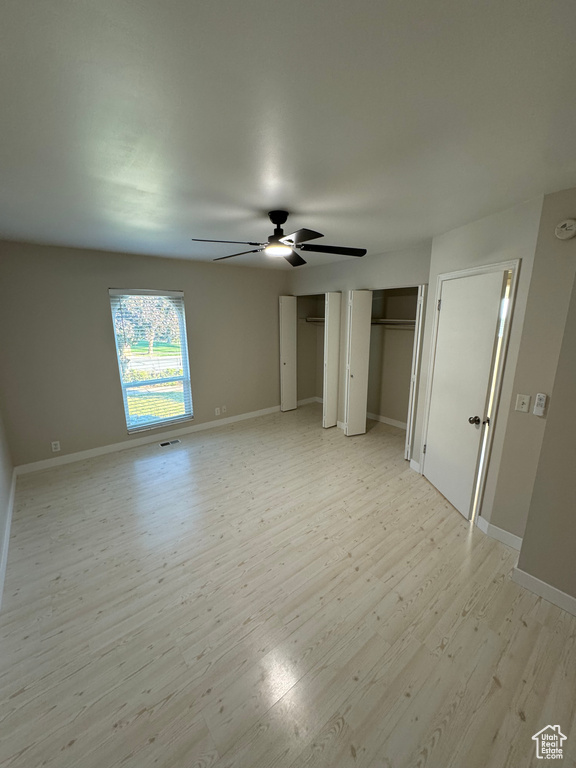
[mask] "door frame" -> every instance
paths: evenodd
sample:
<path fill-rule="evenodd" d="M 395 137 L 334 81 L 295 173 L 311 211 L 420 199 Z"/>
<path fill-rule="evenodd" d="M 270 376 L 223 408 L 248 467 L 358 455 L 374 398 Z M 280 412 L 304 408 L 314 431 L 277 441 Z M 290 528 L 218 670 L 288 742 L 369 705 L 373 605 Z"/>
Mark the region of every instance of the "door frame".
<path fill-rule="evenodd" d="M 480 449 L 475 473 L 474 490 L 471 500 L 471 522 L 479 516 L 483 498 L 487 474 L 490 461 L 494 432 L 497 421 L 503 377 L 505 371 L 507 354 L 520 270 L 521 259 L 507 261 L 478 266 L 446 273 L 442 273 L 437 276 L 433 321 L 427 381 L 423 428 L 420 450 L 420 474 L 424 475 L 428 431 L 439 325 L 439 303 L 442 297 L 442 288 L 445 281 L 495 272 L 511 271 L 511 279 L 509 303 L 503 330 L 502 339 L 501 360 L 494 379 L 494 358 L 491 365 L 490 382 L 494 381 L 495 389 L 492 423 L 487 433 L 484 461 L 479 467 L 481 451 Z M 474 497 L 478 498 L 476 508 L 473 508 Z M 496 338 L 495 336 L 494 352 L 496 349 Z"/>
<path fill-rule="evenodd" d="M 427 284 L 418 284 L 418 289 L 417 312 L 415 322 L 415 330 L 412 354 L 411 373 L 407 419 L 405 450 L 404 456 L 407 461 L 410 461 L 412 457 L 412 447 L 414 443 L 416 420 L 417 395 L 419 376 L 419 369 L 423 335 L 424 313 L 426 302 Z"/>

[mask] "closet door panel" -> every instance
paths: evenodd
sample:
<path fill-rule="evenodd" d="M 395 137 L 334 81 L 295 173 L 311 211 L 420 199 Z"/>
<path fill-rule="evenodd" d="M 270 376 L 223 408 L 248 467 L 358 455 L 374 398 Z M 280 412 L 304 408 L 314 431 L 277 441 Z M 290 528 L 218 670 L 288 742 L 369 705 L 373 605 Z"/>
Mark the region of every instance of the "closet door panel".
<path fill-rule="evenodd" d="M 297 408 L 297 298 L 293 296 L 280 296 L 279 300 L 280 324 L 280 384 L 281 412 Z"/>
<path fill-rule="evenodd" d="M 341 294 L 331 292 L 325 294 L 324 354 L 323 387 L 323 427 L 328 428 L 337 425 L 338 397 L 338 384 L 340 349 L 340 328 Z"/>
<path fill-rule="evenodd" d="M 372 291 L 365 291 L 351 291 L 349 295 L 347 321 L 347 354 L 346 377 L 345 412 L 345 434 L 349 436 L 366 433 L 366 423 L 369 361 L 372 302 Z"/>

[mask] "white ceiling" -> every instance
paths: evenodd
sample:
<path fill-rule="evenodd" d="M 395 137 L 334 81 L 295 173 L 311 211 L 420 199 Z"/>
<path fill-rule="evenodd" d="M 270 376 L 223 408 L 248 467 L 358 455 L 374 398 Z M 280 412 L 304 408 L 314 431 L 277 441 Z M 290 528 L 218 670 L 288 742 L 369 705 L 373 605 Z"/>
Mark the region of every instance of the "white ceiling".
<path fill-rule="evenodd" d="M 272 229 L 265 212 L 280 207 L 292 212 L 285 231 L 304 226 L 324 232 L 329 244 L 367 247 L 370 255 L 407 246 L 543 192 L 576 186 L 576 1 L 567 0 L 148 0 L 2 0 L 0 30 L 0 238 L 207 260 L 242 248 L 192 243 L 190 237 L 264 241 Z M 222 263 L 290 266 L 257 253 Z M 303 254 L 312 266 L 348 257 Z"/>

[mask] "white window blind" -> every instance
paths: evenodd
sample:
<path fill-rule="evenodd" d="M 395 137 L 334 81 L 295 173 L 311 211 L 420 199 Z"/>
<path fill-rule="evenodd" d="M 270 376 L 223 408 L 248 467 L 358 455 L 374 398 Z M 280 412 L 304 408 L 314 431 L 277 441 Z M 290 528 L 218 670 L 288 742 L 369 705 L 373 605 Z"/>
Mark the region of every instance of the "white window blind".
<path fill-rule="evenodd" d="M 161 426 L 193 418 L 193 412 L 186 333 L 183 292 L 176 292 L 110 289 L 110 299 L 127 428 L 129 433 Z"/>

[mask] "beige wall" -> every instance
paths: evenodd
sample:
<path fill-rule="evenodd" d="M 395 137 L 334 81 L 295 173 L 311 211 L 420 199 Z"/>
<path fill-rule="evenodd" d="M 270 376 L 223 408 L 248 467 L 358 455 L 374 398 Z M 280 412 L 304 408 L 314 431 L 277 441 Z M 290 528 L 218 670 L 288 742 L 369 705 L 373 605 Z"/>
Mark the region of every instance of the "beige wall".
<path fill-rule="evenodd" d="M 533 404 L 536 393 L 541 392 L 551 395 L 570 299 L 570 293 L 576 271 L 576 240 L 561 241 L 554 236 L 555 226 L 563 219 L 576 216 L 576 188 L 545 196 L 543 206 L 521 339 L 519 346 L 513 386 L 513 393 L 531 394 Z M 491 523 L 519 536 L 523 535 L 546 424 L 546 420 L 533 415 L 514 411 L 514 397 L 511 402 L 507 401 L 507 428 L 502 450 L 498 476 L 490 518 Z"/>
<path fill-rule="evenodd" d="M 576 598 L 576 570 L 574 566 L 576 547 L 576 483 L 574 477 L 576 465 L 576 410 L 573 405 L 576 392 L 576 281 L 572 290 L 572 296 L 546 422 L 545 432 L 537 470 L 519 564 L 520 569 Z"/>
<path fill-rule="evenodd" d="M 301 270 L 295 269 L 289 274 L 290 282 L 290 293 L 297 295 L 306 295 L 337 291 L 365 289 L 379 289 L 421 285 L 427 283 L 430 266 L 430 241 L 408 250 L 391 252 L 376 256 L 367 256 L 360 259 L 352 258 L 329 265 L 317 267 L 307 267 Z"/>
<path fill-rule="evenodd" d="M 126 431 L 108 295 L 108 287 L 184 290 L 195 423 L 214 420 L 214 407 L 227 405 L 227 417 L 279 405 L 278 295 L 286 292 L 287 272 L 93 251 L 2 242 L 0 246 L 0 336 L 3 358 L 0 373 L 0 396 L 4 404 L 6 430 L 15 465 L 53 457 L 50 441 L 60 440 L 63 454 L 130 440 Z"/>
<path fill-rule="evenodd" d="M 494 497 L 494 491 L 508 427 L 508 416 L 513 393 L 514 372 L 516 368 L 533 264 L 543 199 L 539 197 L 523 204 L 467 225 L 435 238 L 432 247 L 428 300 L 425 321 L 414 447 L 414 460 L 419 461 L 429 366 L 434 315 L 436 308 L 437 279 L 440 274 L 483 265 L 518 259 L 522 260 L 515 307 L 505 371 L 502 387 L 501 403 L 495 428 L 491 460 L 487 478 L 482 515 L 490 519 Z M 503 520 L 500 526 L 514 533 L 518 531 L 518 526 Z M 519 460 L 531 450 L 529 445 L 520 448 Z"/>

